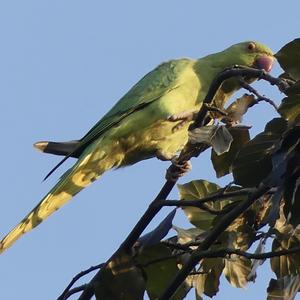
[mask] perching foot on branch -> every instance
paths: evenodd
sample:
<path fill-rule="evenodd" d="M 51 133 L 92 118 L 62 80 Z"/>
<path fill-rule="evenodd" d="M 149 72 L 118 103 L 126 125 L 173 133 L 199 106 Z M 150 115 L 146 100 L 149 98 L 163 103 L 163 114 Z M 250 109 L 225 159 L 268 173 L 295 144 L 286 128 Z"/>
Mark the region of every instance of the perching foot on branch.
<path fill-rule="evenodd" d="M 198 112 L 192 111 L 184 111 L 184 112 L 177 114 L 172 115 L 168 117 L 168 121 L 174 122 L 181 121 L 173 127 L 172 131 L 175 132 L 179 130 L 186 124 L 194 120 L 195 120 L 196 117 Z"/>
<path fill-rule="evenodd" d="M 176 157 L 171 160 L 172 162 L 172 166 L 169 168 L 168 169 L 166 173 L 166 178 L 169 182 L 170 181 L 176 182 L 178 179 L 179 178 L 183 176 L 192 169 L 192 166 L 190 161 L 186 161 L 182 163 L 178 161 L 178 157 Z"/>

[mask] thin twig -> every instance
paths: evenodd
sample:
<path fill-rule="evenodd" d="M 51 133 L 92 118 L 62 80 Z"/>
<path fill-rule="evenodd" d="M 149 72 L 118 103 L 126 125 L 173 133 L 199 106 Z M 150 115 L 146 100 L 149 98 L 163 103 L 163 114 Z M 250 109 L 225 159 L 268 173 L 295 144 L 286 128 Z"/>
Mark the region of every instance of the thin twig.
<path fill-rule="evenodd" d="M 87 284 L 85 284 L 80 286 L 79 286 L 72 289 L 68 291 L 65 295 L 63 299 L 65 300 L 69 298 L 71 296 L 75 294 L 83 291 L 87 288 Z"/>
<path fill-rule="evenodd" d="M 253 259 L 260 260 L 287 255 L 294 254 L 300 251 L 300 246 L 290 248 L 277 251 L 273 251 L 262 253 L 251 253 L 243 251 L 239 249 L 226 248 L 222 248 L 217 250 L 207 250 L 198 252 L 197 257 L 199 263 L 201 259 L 208 258 L 225 258 L 229 257 L 234 254 L 240 256 L 244 257 L 248 259 Z M 190 253 L 191 249 L 187 248 L 185 251 L 177 254 L 163 257 L 157 259 L 149 262 L 141 266 L 146 267 L 151 264 L 159 262 L 165 260 L 175 258 L 184 254 Z M 194 246 L 200 245 L 203 242 L 194 242 L 190 244 Z M 182 245 L 186 246 L 187 244 Z M 174 244 L 171 246 L 175 246 Z M 176 246 L 178 245 L 180 244 L 176 244 Z"/>
<path fill-rule="evenodd" d="M 233 77 L 243 77 L 245 76 L 254 78 L 258 78 L 264 80 L 268 82 L 272 85 L 276 85 L 280 91 L 284 91 L 289 88 L 289 84 L 284 80 L 272 76 L 263 70 L 258 69 L 244 66 L 234 66 L 236 67 L 226 69 L 220 73 L 218 75 L 213 81 L 207 94 L 205 98 L 204 103 L 210 103 L 213 99 L 222 83 L 226 80 Z M 207 108 L 203 105 L 194 123 L 190 125 L 190 130 L 205 125 L 206 120 Z"/>
<path fill-rule="evenodd" d="M 163 241 L 162 242 L 162 243 L 173 250 L 177 250 L 188 251 L 190 250 L 189 246 L 186 244 L 182 244 L 171 242 L 167 240 Z"/>
<path fill-rule="evenodd" d="M 170 255 L 157 258 L 149 261 L 143 264 L 139 264 L 136 266 L 140 267 L 145 268 L 151 265 L 167 260 L 173 259 L 183 255 L 187 253 L 188 252 L 190 252 L 190 249 L 186 250 L 185 251 L 187 252 L 182 252 Z"/>
<path fill-rule="evenodd" d="M 228 113 L 222 109 L 215 106 L 213 106 L 209 104 L 204 103 L 206 104 L 203 105 L 207 108 L 207 110 L 212 112 L 216 112 L 222 116 L 228 116 Z"/>
<path fill-rule="evenodd" d="M 288 249 L 286 249 L 278 251 L 274 251 L 262 253 L 251 253 L 239 250 L 239 249 L 224 248 L 217 250 L 214 251 L 210 250 L 202 251 L 198 252 L 197 256 L 198 260 L 200 260 L 204 258 L 220 258 L 229 256 L 229 257 L 234 254 L 240 256 L 244 257 L 248 259 L 253 259 L 260 260 L 265 259 L 282 256 L 285 255 L 294 254 L 298 252 L 300 252 L 300 246 L 299 246 Z"/>
<path fill-rule="evenodd" d="M 188 276 L 192 276 L 201 275 L 207 274 L 207 272 L 197 271 L 193 271 L 195 272 L 191 272 Z"/>
<path fill-rule="evenodd" d="M 209 202 L 220 201 L 229 198 L 246 195 L 250 194 L 256 189 L 254 188 L 244 188 L 239 190 L 226 192 L 226 190 L 225 189 L 221 189 L 217 192 L 202 198 L 198 200 L 161 200 L 157 202 L 157 205 L 162 206 L 179 206 L 177 207 L 184 206 L 188 206 L 192 205 L 197 206 L 197 204 L 203 204 Z"/>
<path fill-rule="evenodd" d="M 266 97 L 262 95 L 254 88 L 249 84 L 242 78 L 239 79 L 242 87 L 247 90 L 251 93 L 255 95 L 257 97 L 256 101 L 257 101 L 256 103 L 258 103 L 262 101 L 269 103 L 270 105 L 274 107 L 274 108 L 278 113 L 278 107 L 275 103 L 275 102 L 271 100 L 272 99 Z M 253 103 L 250 107 L 254 105 L 255 103 Z"/>
<path fill-rule="evenodd" d="M 221 210 L 218 210 L 210 207 L 203 202 L 201 198 L 200 200 L 160 200 L 160 202 L 158 204 L 161 206 L 165 206 L 170 207 L 168 206 L 183 207 L 194 207 L 199 208 L 212 214 L 217 215 L 221 215 L 227 213 L 230 209 L 231 211 L 232 207 L 225 208 Z M 228 196 L 229 197 L 224 197 L 226 198 L 230 197 Z M 243 194 L 246 195 L 246 193 Z M 238 203 L 238 201 L 235 202 Z"/>
<path fill-rule="evenodd" d="M 67 299 L 66 296 L 70 291 L 71 288 L 75 283 L 77 281 L 82 277 L 92 272 L 93 271 L 97 270 L 103 267 L 104 265 L 104 263 L 102 263 L 95 266 L 91 266 L 91 267 L 83 271 L 82 271 L 75 276 L 73 278 L 71 281 L 62 293 L 57 299 L 58 300 L 63 300 Z"/>

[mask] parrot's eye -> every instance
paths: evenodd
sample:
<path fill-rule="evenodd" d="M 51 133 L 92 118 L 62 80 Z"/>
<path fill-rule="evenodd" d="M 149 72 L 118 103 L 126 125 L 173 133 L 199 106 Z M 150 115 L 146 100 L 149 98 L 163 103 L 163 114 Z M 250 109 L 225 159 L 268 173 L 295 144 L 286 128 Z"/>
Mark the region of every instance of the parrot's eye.
<path fill-rule="evenodd" d="M 256 47 L 255 43 L 251 42 L 250 42 L 247 47 L 248 49 L 249 50 L 251 51 L 255 50 Z"/>

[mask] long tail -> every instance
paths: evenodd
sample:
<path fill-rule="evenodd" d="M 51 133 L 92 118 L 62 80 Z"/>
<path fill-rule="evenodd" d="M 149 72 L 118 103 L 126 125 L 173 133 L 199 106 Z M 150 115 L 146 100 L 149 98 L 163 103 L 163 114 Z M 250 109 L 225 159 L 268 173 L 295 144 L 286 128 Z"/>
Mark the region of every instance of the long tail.
<path fill-rule="evenodd" d="M 116 155 L 107 155 L 108 151 L 96 151 L 89 153 L 85 153 L 84 157 L 79 159 L 75 165 L 65 173 L 59 181 L 41 201 L 17 226 L 4 237 L 0 243 L 0 253 L 1 253 L 11 246 L 18 238 L 38 225 L 50 215 L 61 207 L 80 191 L 102 175 L 107 170 L 117 165 L 116 159 Z"/>

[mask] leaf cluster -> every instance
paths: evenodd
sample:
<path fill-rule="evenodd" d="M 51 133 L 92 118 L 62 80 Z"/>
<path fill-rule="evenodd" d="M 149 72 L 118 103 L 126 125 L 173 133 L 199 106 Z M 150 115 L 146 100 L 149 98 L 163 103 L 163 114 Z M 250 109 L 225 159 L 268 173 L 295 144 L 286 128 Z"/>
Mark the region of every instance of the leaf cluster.
<path fill-rule="evenodd" d="M 219 122 L 192 130 L 190 136 L 190 142 L 196 145 L 203 144 L 211 147 L 211 159 L 217 178 L 231 173 L 233 182 L 224 187 L 203 179 L 195 180 L 178 186 L 179 200 L 172 200 L 161 199 L 159 206 L 174 206 L 182 208 L 192 227 L 185 230 L 172 224 L 177 210 L 173 210 L 153 231 L 140 238 L 131 249 L 120 251 L 103 267 L 101 279 L 86 288 L 92 288 L 97 299 L 143 299 L 146 292 L 150 299 L 160 299 L 170 282 L 197 253 L 197 260 L 188 276 L 177 282 L 177 290 L 170 299 L 179 300 L 184 298 L 190 290 L 194 289 L 196 299 L 202 299 L 203 295 L 214 297 L 219 291 L 219 286 L 222 275 L 233 287 L 240 288 L 245 287 L 247 283 L 255 281 L 257 269 L 270 257 L 271 266 L 276 278 L 271 279 L 267 288 L 268 299 L 293 299 L 300 288 L 300 126 L 300 39 L 296 39 L 286 45 L 275 55 L 284 72 L 280 77 L 286 84 L 283 90 L 285 95 L 278 108 L 278 116 L 267 122 L 263 131 L 252 138 L 248 127 L 241 126 L 242 116 L 253 106 L 264 98 L 258 99 L 258 93 L 248 88 L 251 93 L 238 98 L 228 108 L 207 106 L 211 117 Z M 203 245 L 216 227 L 221 226 L 229 215 L 251 198 L 252 202 L 243 211 L 235 216 L 229 226 L 225 224 L 221 234 L 217 235 L 206 251 L 199 252 L 199 248 Z M 272 244 L 272 252 L 266 252 L 267 240 Z M 166 238 L 171 229 L 176 233 L 174 237 Z M 61 299 L 67 299 L 68 292 Z M 249 250 L 255 251 L 249 254 Z"/>

